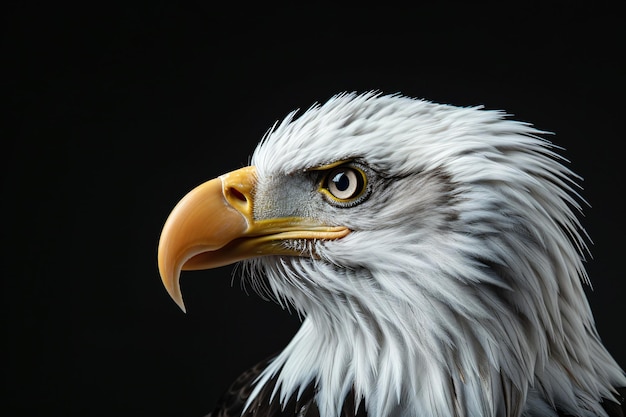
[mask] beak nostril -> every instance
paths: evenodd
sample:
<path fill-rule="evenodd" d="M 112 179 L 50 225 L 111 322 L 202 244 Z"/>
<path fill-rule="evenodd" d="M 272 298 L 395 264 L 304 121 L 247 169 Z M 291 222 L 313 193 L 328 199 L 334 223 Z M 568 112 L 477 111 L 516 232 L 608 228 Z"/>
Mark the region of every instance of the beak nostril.
<path fill-rule="evenodd" d="M 224 200 L 248 220 L 252 215 L 254 199 L 253 198 L 256 179 L 254 167 L 246 167 L 223 175 L 219 177 L 222 183 L 222 192 Z"/>
<path fill-rule="evenodd" d="M 234 188 L 230 188 L 229 190 L 229 194 L 236 199 L 244 203 L 247 202 L 247 199 L 245 195 L 241 192 Z"/>

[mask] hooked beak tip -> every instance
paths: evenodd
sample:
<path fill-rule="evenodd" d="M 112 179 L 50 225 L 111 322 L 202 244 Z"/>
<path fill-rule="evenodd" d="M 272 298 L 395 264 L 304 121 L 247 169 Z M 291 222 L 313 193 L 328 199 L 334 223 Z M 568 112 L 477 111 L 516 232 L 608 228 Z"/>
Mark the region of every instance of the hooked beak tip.
<path fill-rule="evenodd" d="M 184 303 L 180 287 L 180 281 L 181 267 L 175 264 L 177 260 L 171 259 L 166 252 L 168 247 L 166 244 L 160 244 L 159 246 L 158 267 L 162 282 L 171 299 L 177 304 L 182 311 L 186 313 L 186 309 Z"/>

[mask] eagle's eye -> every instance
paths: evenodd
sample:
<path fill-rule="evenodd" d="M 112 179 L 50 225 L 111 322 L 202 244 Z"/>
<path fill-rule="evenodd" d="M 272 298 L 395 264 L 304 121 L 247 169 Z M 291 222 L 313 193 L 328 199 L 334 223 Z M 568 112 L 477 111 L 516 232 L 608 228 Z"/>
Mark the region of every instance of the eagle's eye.
<path fill-rule="evenodd" d="M 322 182 L 320 189 L 329 199 L 330 203 L 336 203 L 342 206 L 358 204 L 364 196 L 367 186 L 367 180 L 365 172 L 359 168 L 351 164 L 352 165 L 342 165 L 328 170 Z"/>

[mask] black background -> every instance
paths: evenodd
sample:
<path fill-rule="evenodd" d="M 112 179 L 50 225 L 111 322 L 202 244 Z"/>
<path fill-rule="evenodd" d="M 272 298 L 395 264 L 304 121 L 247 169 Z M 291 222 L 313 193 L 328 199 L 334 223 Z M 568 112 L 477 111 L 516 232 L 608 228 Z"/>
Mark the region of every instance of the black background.
<path fill-rule="evenodd" d="M 209 2 L 21 3 L 2 6 L 2 95 L 7 123 L 2 126 L 3 362 L 4 387 L 1 406 L 6 415 L 101 415 L 200 416 L 209 411 L 220 393 L 243 369 L 285 345 L 299 326 L 297 318 L 273 304 L 241 291 L 230 267 L 185 274 L 181 282 L 189 314 L 184 315 L 168 297 L 161 284 L 156 265 L 156 249 L 161 227 L 173 205 L 191 188 L 226 171 L 245 166 L 256 143 L 275 120 L 342 91 L 378 90 L 459 105 L 478 105 L 505 110 L 522 120 L 557 134 L 550 139 L 564 147 L 572 168 L 584 178 L 582 193 L 589 202 L 583 222 L 594 242 L 588 268 L 595 289 L 587 291 L 601 336 L 622 366 L 626 365 L 624 337 L 624 181 L 621 145 L 624 140 L 624 27 L 619 10 L 573 2 L 548 6 L 529 2 L 521 6 L 471 2 L 403 7 L 377 7 L 300 4 L 254 9 L 242 4 L 211 6 Z"/>

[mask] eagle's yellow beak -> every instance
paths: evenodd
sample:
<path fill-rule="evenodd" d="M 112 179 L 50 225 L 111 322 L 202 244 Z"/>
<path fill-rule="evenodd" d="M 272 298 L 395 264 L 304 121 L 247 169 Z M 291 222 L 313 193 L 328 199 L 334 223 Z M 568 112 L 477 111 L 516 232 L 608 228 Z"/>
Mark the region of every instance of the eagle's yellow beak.
<path fill-rule="evenodd" d="M 310 219 L 295 217 L 287 217 L 256 220 L 254 210 L 254 199 L 256 183 L 256 169 L 250 166 L 229 173 L 207 182 L 190 191 L 174 208 L 164 225 L 158 246 L 158 266 L 163 283 L 172 299 L 185 311 L 179 281 L 181 270 L 209 269 L 234 263 L 243 259 L 267 255 L 307 256 L 283 245 L 282 241 L 296 239 L 338 239 L 350 233 L 348 228 L 325 226 Z"/>

